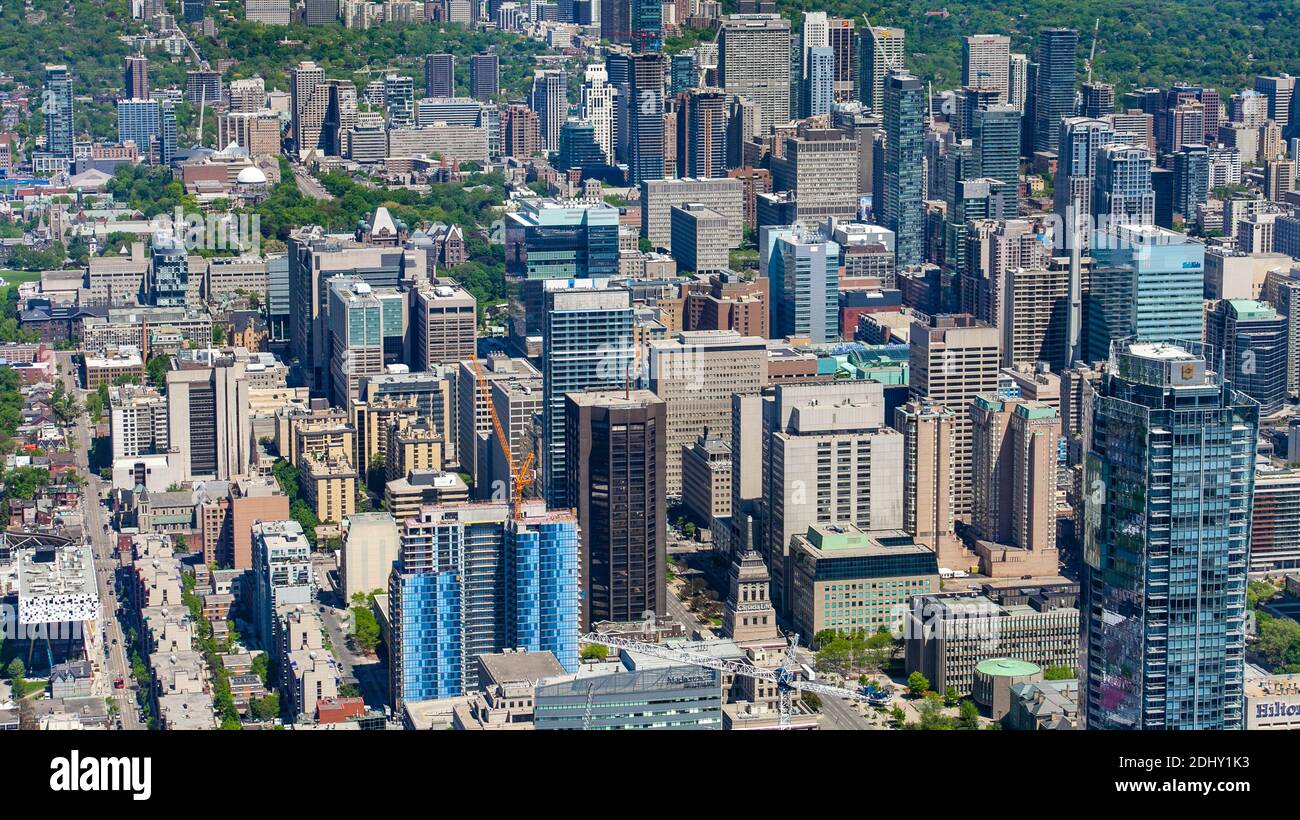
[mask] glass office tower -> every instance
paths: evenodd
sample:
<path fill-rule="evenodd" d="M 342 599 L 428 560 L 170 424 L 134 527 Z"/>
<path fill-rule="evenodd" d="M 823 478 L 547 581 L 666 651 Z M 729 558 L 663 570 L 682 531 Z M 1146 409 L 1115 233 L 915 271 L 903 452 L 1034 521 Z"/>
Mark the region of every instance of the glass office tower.
<path fill-rule="evenodd" d="M 1089 729 L 1242 729 L 1247 565 L 1259 405 L 1227 383 L 1210 365 L 1216 356 L 1204 345 L 1117 341 L 1094 400 L 1090 448 L 1085 458 L 1084 587 L 1085 720 Z"/>
<path fill-rule="evenodd" d="M 1185 235 L 1151 225 L 1118 225 L 1092 235 L 1092 249 L 1095 265 L 1083 298 L 1083 341 L 1086 360 L 1091 362 L 1106 361 L 1112 342 L 1130 337 L 1151 341 L 1178 340 L 1202 341 L 1202 300 L 1204 277 L 1204 244 L 1186 239 Z"/>
<path fill-rule="evenodd" d="M 897 71 L 887 75 L 884 86 L 884 127 L 886 134 L 884 153 L 883 190 L 877 189 L 875 194 L 883 199 L 882 211 L 885 226 L 896 233 L 896 262 L 899 269 L 922 262 L 925 227 L 923 198 L 924 120 L 926 105 L 924 86 L 919 79 L 905 72 Z"/>

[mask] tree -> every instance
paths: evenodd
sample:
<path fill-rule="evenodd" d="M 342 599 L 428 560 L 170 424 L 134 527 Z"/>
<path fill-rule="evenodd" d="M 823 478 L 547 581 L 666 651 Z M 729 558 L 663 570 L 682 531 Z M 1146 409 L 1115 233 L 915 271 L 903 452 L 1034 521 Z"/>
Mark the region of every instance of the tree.
<path fill-rule="evenodd" d="M 251 666 L 252 673 L 258 675 L 262 682 L 263 686 L 267 686 L 270 678 L 270 656 L 264 652 L 254 657 Z"/>
<path fill-rule="evenodd" d="M 820 712 L 822 709 L 822 701 L 820 697 L 817 693 L 810 691 L 802 691 L 801 696 L 802 701 L 812 712 Z"/>
<path fill-rule="evenodd" d="M 1288 618 L 1261 617 L 1258 620 L 1258 639 L 1256 643 L 1256 650 L 1265 660 L 1270 667 L 1275 668 L 1291 663 L 1300 662 L 1300 624 Z"/>
<path fill-rule="evenodd" d="M 103 402 L 98 393 L 92 393 L 87 396 L 85 404 L 85 408 L 88 418 L 92 425 L 100 421 L 103 415 L 104 406 Z"/>
<path fill-rule="evenodd" d="M 959 708 L 959 715 L 957 723 L 957 728 L 963 730 L 975 730 L 979 728 L 979 715 L 978 710 L 973 701 L 967 699 L 961 701 Z"/>
<path fill-rule="evenodd" d="M 814 667 L 819 673 L 832 673 L 846 676 L 852 669 L 852 650 L 848 641 L 842 638 L 836 638 L 816 653 Z"/>
<path fill-rule="evenodd" d="M 580 654 L 581 660 L 589 660 L 604 661 L 608 656 L 609 651 L 606 646 L 599 644 L 586 644 L 582 649 Z"/>
<path fill-rule="evenodd" d="M 372 611 L 367 607 L 353 607 L 351 611 L 353 616 L 353 640 L 359 650 L 366 654 L 372 653 L 379 642 L 380 634 L 378 623 Z"/>
<path fill-rule="evenodd" d="M 175 552 L 186 553 L 189 551 L 188 542 L 184 534 L 182 533 L 178 533 L 175 535 L 173 547 Z"/>
<path fill-rule="evenodd" d="M 164 389 L 166 385 L 166 376 L 171 368 L 172 356 L 166 353 L 159 353 L 150 358 L 146 365 L 146 376 L 148 383 L 157 389 Z M 104 396 L 104 404 L 107 405 L 107 396 Z"/>
<path fill-rule="evenodd" d="M 281 712 L 280 698 L 277 693 L 273 692 L 262 698 L 252 698 L 249 703 L 249 711 L 257 720 L 268 721 L 278 718 Z"/>
<path fill-rule="evenodd" d="M 1044 679 L 1050 681 L 1075 679 L 1076 673 L 1072 667 L 1061 665 L 1055 665 L 1047 668 L 1044 672 Z"/>
<path fill-rule="evenodd" d="M 8 676 L 13 679 L 20 679 L 24 677 L 26 672 L 25 666 L 23 662 L 20 658 L 14 658 L 7 667 Z"/>
<path fill-rule="evenodd" d="M 924 730 L 952 730 L 954 726 L 954 720 L 943 713 L 943 699 L 935 693 L 928 693 L 917 708 L 919 720 L 915 727 Z"/>
<path fill-rule="evenodd" d="M 906 719 L 906 715 L 901 706 L 895 705 L 890 712 L 890 718 L 894 727 L 899 728 L 903 726 Z"/>
<path fill-rule="evenodd" d="M 284 458 L 279 458 L 272 464 L 272 474 L 279 485 L 282 492 L 292 501 L 299 499 L 299 485 L 300 475 L 298 469 Z"/>
<path fill-rule="evenodd" d="M 915 671 L 907 678 L 907 686 L 911 697 L 915 698 L 919 698 L 929 691 L 930 687 L 930 681 L 920 671 Z"/>
<path fill-rule="evenodd" d="M 954 687 L 950 686 L 945 689 L 943 696 L 945 706 L 950 708 L 957 705 L 961 699 L 960 695 Z"/>

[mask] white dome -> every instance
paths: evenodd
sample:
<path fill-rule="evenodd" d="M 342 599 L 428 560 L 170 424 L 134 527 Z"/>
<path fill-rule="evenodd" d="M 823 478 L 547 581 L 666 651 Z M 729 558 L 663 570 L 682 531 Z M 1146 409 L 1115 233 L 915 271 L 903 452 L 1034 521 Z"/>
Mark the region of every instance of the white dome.
<path fill-rule="evenodd" d="M 258 168 L 254 166 L 249 166 L 240 171 L 236 179 L 237 184 L 248 185 L 264 185 L 268 181 L 266 175 Z"/>

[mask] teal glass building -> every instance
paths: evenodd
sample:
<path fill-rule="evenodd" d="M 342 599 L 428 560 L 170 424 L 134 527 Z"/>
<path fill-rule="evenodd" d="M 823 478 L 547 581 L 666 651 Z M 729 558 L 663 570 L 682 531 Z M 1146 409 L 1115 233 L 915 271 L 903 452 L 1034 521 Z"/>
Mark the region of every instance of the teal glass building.
<path fill-rule="evenodd" d="M 1133 337 L 1149 341 L 1171 340 L 1202 341 L 1202 298 L 1204 283 L 1204 245 L 1178 233 L 1151 225 L 1124 225 L 1093 233 L 1092 252 L 1095 263 L 1087 290 L 1083 293 L 1083 325 L 1085 358 L 1090 362 L 1107 361 L 1112 342 Z"/>

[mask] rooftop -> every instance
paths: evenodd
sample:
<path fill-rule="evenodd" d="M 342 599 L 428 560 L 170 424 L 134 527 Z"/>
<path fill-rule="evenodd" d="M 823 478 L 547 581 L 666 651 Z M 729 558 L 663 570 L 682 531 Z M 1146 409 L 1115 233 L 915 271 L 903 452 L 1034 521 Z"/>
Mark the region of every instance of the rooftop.
<path fill-rule="evenodd" d="M 1033 663 L 1010 658 L 993 658 L 977 663 L 976 672 L 987 675 L 1001 677 L 1022 677 L 1036 675 L 1042 671 L 1040 667 Z"/>
<path fill-rule="evenodd" d="M 483 654 L 479 656 L 479 662 L 485 674 L 484 687 L 494 684 L 499 685 L 514 682 L 537 682 L 545 679 L 563 675 L 565 671 L 551 651 L 530 652 L 523 650 L 508 651 L 495 654 Z"/>

